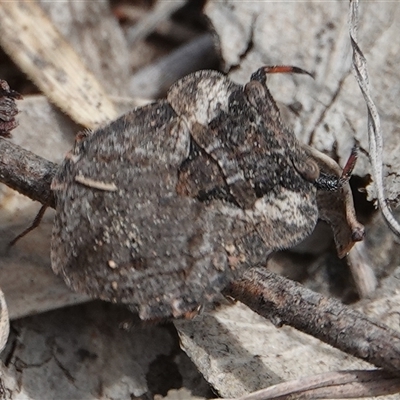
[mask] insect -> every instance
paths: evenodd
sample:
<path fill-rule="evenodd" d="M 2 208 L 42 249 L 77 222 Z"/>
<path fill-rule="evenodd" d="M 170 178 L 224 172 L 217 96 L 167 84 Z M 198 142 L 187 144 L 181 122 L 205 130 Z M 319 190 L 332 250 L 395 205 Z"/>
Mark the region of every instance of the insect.
<path fill-rule="evenodd" d="M 51 256 L 53 270 L 62 276 L 70 287 L 93 297 L 126 304 L 143 319 L 159 319 L 173 317 L 188 317 L 196 313 L 202 304 L 213 301 L 223 288 L 249 267 L 264 264 L 273 251 L 293 246 L 312 232 L 318 218 L 317 189 L 325 184 L 341 187 L 340 176 L 320 173 L 321 165 L 281 121 L 279 110 L 266 85 L 266 74 L 270 72 L 305 72 L 295 67 L 263 67 L 254 73 L 244 86 L 233 83 L 229 78 L 216 71 L 200 71 L 185 77 L 172 86 L 166 99 L 132 111 L 107 126 L 77 138 L 74 149 L 67 155 L 52 183 L 57 202 L 55 222 L 52 239 Z"/>

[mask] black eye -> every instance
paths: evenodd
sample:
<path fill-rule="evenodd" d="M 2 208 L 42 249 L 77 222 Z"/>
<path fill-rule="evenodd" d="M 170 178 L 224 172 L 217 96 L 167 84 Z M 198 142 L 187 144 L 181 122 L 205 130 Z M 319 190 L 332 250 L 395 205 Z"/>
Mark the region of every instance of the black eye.
<path fill-rule="evenodd" d="M 321 172 L 319 177 L 314 181 L 314 185 L 320 190 L 331 191 L 336 191 L 340 189 L 341 185 L 340 179 L 337 176 L 331 175 Z"/>

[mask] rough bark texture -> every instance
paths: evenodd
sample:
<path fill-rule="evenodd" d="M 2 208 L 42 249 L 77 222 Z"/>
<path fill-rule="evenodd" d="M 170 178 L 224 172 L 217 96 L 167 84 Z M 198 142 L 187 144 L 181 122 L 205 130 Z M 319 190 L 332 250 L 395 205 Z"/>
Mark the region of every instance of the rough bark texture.
<path fill-rule="evenodd" d="M 225 293 L 242 302 L 258 313 L 271 321 L 278 326 L 289 324 L 300 331 L 307 333 L 347 353 L 351 354 L 390 371 L 400 374 L 400 334 L 384 325 L 370 320 L 362 314 L 349 308 L 343 308 L 343 304 L 334 299 L 328 299 L 293 282 L 260 268 L 256 268 L 245 272 L 242 279 L 234 282 Z"/>
<path fill-rule="evenodd" d="M 0 151 L 1 155 L 0 166 L 0 175 L 2 183 L 19 192 L 29 197 L 33 200 L 39 201 L 54 208 L 55 206 L 55 201 L 53 193 L 49 187 L 56 171 L 57 165 L 23 149 L 16 145 L 8 142 L 4 139 L 0 139 Z"/>

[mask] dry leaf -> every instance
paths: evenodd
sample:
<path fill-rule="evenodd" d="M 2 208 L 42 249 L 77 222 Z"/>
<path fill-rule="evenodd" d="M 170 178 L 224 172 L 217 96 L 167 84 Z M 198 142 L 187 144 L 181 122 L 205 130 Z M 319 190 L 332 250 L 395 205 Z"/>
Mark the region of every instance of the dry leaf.
<path fill-rule="evenodd" d="M 77 122 L 88 128 L 92 128 L 108 120 L 112 120 L 118 115 L 114 105 L 108 96 L 106 91 L 84 64 L 78 55 L 49 19 L 36 2 L 25 0 L 14 2 L 2 0 L 0 10 L 0 43 L 3 48 L 20 67 L 52 101 Z"/>

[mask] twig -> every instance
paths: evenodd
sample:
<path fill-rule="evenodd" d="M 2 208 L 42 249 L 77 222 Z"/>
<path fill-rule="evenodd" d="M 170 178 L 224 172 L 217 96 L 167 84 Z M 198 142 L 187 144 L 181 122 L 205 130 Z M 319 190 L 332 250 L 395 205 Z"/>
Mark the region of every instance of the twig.
<path fill-rule="evenodd" d="M 27 196 L 33 200 L 38 201 L 51 207 L 55 208 L 55 200 L 52 192 L 50 186 L 53 177 L 58 166 L 55 164 L 36 155 L 5 139 L 0 139 L 0 181 L 15 190 Z"/>
<path fill-rule="evenodd" d="M 337 399 L 367 397 L 386 395 L 398 393 L 400 390 L 400 379 L 382 370 L 355 370 L 353 371 L 346 371 L 330 372 L 319 374 L 313 376 L 300 378 L 292 381 L 280 383 L 235 399 L 236 400 L 253 400 L 282 399 L 293 395 L 297 399 Z"/>
<path fill-rule="evenodd" d="M 343 351 L 390 371 L 400 374 L 400 334 L 386 326 L 373 321 L 362 314 L 346 306 L 334 299 L 327 298 L 283 277 L 275 275 L 263 268 L 255 267 L 245 272 L 242 279 L 236 281 L 229 286 L 224 293 L 240 301 L 262 316 L 268 319 L 278 326 L 289 325 Z"/>
<path fill-rule="evenodd" d="M 400 236 L 400 225 L 394 217 L 388 205 L 384 194 L 383 181 L 382 156 L 383 142 L 379 115 L 370 93 L 369 82 L 366 59 L 359 47 L 357 41 L 358 7 L 358 0 L 350 0 L 349 25 L 351 44 L 353 48 L 353 71 L 366 103 L 368 111 L 368 125 L 369 147 L 369 155 L 372 171 L 372 175 L 376 186 L 378 203 L 382 213 L 389 227 L 396 235 Z"/>

